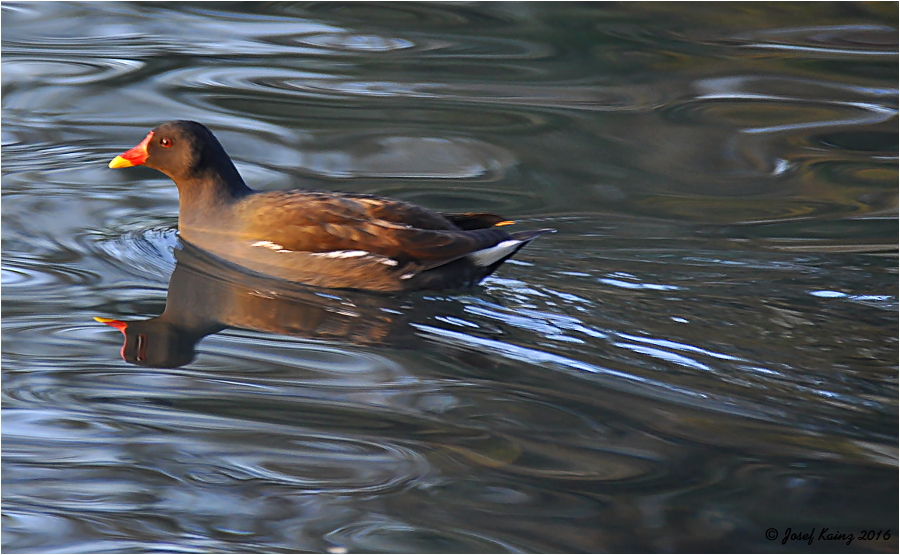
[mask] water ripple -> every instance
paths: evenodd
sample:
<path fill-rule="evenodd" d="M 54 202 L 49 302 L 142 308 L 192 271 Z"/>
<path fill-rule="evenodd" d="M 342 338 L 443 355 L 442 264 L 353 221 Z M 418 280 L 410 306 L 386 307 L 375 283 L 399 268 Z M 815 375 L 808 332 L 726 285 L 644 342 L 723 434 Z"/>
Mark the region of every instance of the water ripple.
<path fill-rule="evenodd" d="M 38 85 L 56 85 L 81 86 L 106 82 L 141 70 L 145 64 L 134 60 L 100 58 L 94 59 L 45 58 L 35 59 L 24 57 L 18 57 L 11 61 L 2 61 L 2 83 L 7 92 L 15 90 L 18 83 L 28 83 L 29 88 Z"/>
<path fill-rule="evenodd" d="M 434 60 L 444 66 L 462 60 L 468 60 L 472 63 L 482 63 L 486 61 L 535 60 L 548 59 L 558 54 L 552 45 L 508 38 L 467 36 L 463 39 L 455 35 L 431 33 L 404 33 L 403 37 L 352 33 L 345 31 L 341 32 L 272 37 L 272 40 L 280 44 L 297 44 L 318 49 L 307 51 L 306 55 L 391 54 L 391 60 L 400 57 L 418 60 Z M 521 72 L 525 68 L 516 68 Z"/>
<path fill-rule="evenodd" d="M 78 267 L 68 263 L 56 263 L 48 262 L 39 257 L 5 256 L 3 262 L 3 285 L 12 288 L 43 289 L 48 290 L 63 287 L 74 287 L 93 285 L 101 282 L 101 276 L 94 271 Z"/>
<path fill-rule="evenodd" d="M 25 53 L 46 52 L 57 54 L 61 51 L 76 52 L 82 57 L 135 60 L 155 56 L 161 52 L 210 56 L 214 51 L 227 56 L 254 54 L 274 54 L 277 44 L 267 37 L 295 33 L 326 33 L 340 31 L 336 27 L 314 21 L 291 18 L 258 16 L 250 19 L 234 16 L 223 10 L 210 10 L 200 6 L 187 9 L 168 9 L 164 6 L 159 7 L 165 16 L 160 16 L 159 12 L 133 13 L 126 21 L 117 16 L 114 11 L 95 11 L 85 6 L 60 4 L 54 18 L 46 18 L 24 10 L 12 12 L 9 24 L 24 30 L 34 25 L 33 33 L 18 32 L 15 38 L 4 38 L 4 53 Z M 283 54 L 294 54 L 297 48 L 283 48 Z"/>
<path fill-rule="evenodd" d="M 149 275 L 166 278 L 170 275 L 176 262 L 171 250 L 179 246 L 176 230 L 169 228 L 134 229 L 112 238 L 97 238 L 90 242 L 91 250 L 105 256 L 116 263 L 117 269 L 128 273 L 133 276 L 145 278 Z"/>
<path fill-rule="evenodd" d="M 299 165 L 312 172 L 334 178 L 368 177 L 415 178 L 424 179 L 435 178 L 450 179 L 483 178 L 487 180 L 496 180 L 518 162 L 512 153 L 498 146 L 467 138 L 433 137 L 412 137 L 392 136 L 388 137 L 355 137 L 353 147 L 326 151 L 306 151 L 299 153 Z"/>
<path fill-rule="evenodd" d="M 503 14 L 492 11 L 488 11 L 465 5 L 437 6 L 426 4 L 360 4 L 353 2 L 315 2 L 308 4 L 275 4 L 270 8 L 274 13 L 329 20 L 336 19 L 354 24 L 413 25 L 420 27 L 439 29 L 456 28 L 467 28 L 472 25 L 485 24 L 505 24 L 509 18 Z"/>
<path fill-rule="evenodd" d="M 776 421 L 778 417 L 783 415 L 781 411 L 753 403 L 731 399 L 717 399 L 712 395 L 630 373 L 625 372 L 545 351 L 495 340 L 487 339 L 423 324 L 411 324 L 425 335 L 438 341 L 483 350 L 489 350 L 510 359 L 525 362 L 569 369 L 595 375 L 602 380 L 605 386 L 625 392 L 634 393 L 640 392 L 642 396 L 684 404 L 702 406 L 707 410 L 765 420 Z"/>
<path fill-rule="evenodd" d="M 365 35 L 343 32 L 341 33 L 325 33 L 300 36 L 294 39 L 295 43 L 336 51 L 365 52 L 387 52 L 412 48 L 416 46 L 414 42 L 394 37 L 386 37 L 375 35 Z"/>
<path fill-rule="evenodd" d="M 518 552 L 516 546 L 487 536 L 482 536 L 460 530 L 456 531 L 424 526 L 414 526 L 402 521 L 393 521 L 383 518 L 372 521 L 364 521 L 340 528 L 326 535 L 325 539 L 335 546 L 340 546 L 341 550 L 332 552 L 341 553 L 348 548 L 361 552 L 384 552 L 388 553 L 405 552 L 413 553 L 424 552 L 438 545 L 447 552 L 461 553 L 466 552 Z"/>
<path fill-rule="evenodd" d="M 236 452 L 225 456 L 220 470 L 227 473 L 230 478 L 239 480 L 256 479 L 275 484 L 287 485 L 296 490 L 309 492 L 326 491 L 331 494 L 384 494 L 412 483 L 424 481 L 430 472 L 430 466 L 422 456 L 413 450 L 381 441 L 376 443 L 347 437 L 317 436 L 307 435 L 290 442 L 290 449 L 279 455 L 270 449 L 263 456 Z"/>
<path fill-rule="evenodd" d="M 866 102 L 845 102 L 825 101 L 813 103 L 803 99 L 734 92 L 706 93 L 691 101 L 670 105 L 666 111 L 667 116 L 677 121 L 705 121 L 734 126 L 749 134 L 761 134 L 853 125 L 865 125 L 885 122 L 897 115 L 897 109 Z M 758 125 L 762 120 L 768 124 L 763 126 Z"/>
<path fill-rule="evenodd" d="M 381 440 L 377 442 L 331 433 L 326 435 L 296 430 L 286 434 L 271 426 L 267 430 L 245 431 L 241 445 L 220 438 L 239 422 L 230 419 L 221 426 L 191 429 L 196 424 L 188 415 L 157 421 L 175 438 L 189 433 L 193 440 L 179 442 L 177 449 L 152 441 L 156 428 L 134 423 L 129 426 L 130 440 L 122 445 L 114 442 L 123 429 L 111 420 L 105 427 L 101 415 L 87 413 L 81 414 L 16 409 L 10 411 L 4 435 L 7 443 L 17 445 L 17 455 L 40 456 L 49 466 L 20 471 L 15 480 L 6 480 L 4 496 L 22 506 L 51 503 L 61 510 L 82 510 L 86 505 L 107 512 L 131 512 L 150 507 L 163 512 L 189 510 L 194 514 L 213 515 L 258 514 L 257 502 L 243 503 L 243 495 L 235 493 L 237 505 L 221 504 L 221 492 L 209 494 L 208 485 L 254 481 L 272 487 L 287 487 L 293 494 L 323 492 L 331 494 L 384 494 L 413 482 L 423 482 L 432 470 L 428 462 L 413 450 Z M 58 498 L 59 479 L 69 483 L 66 499 Z M 264 453 L 257 455 L 245 448 L 255 444 Z M 155 459 L 154 469 L 141 462 Z M 64 463 L 67 470 L 63 473 L 56 467 Z M 212 458 L 218 461 L 213 466 L 205 463 Z M 105 475 L 107 479 L 97 480 L 98 475 Z"/>
<path fill-rule="evenodd" d="M 582 80 L 546 84 L 486 83 L 458 81 L 443 82 L 439 79 L 424 82 L 393 79 L 387 74 L 377 80 L 365 80 L 351 79 L 339 74 L 330 74 L 308 70 L 258 67 L 212 67 L 171 70 L 157 79 L 162 86 L 176 90 L 186 88 L 209 90 L 210 86 L 233 93 L 255 92 L 269 98 L 274 97 L 318 99 L 360 99 L 399 98 L 428 100 L 434 102 L 494 105 L 508 109 L 512 106 L 542 109 L 555 108 L 596 111 L 634 111 L 651 109 L 663 103 L 664 97 L 648 88 L 635 86 L 614 86 Z"/>
<path fill-rule="evenodd" d="M 208 355 L 203 364 L 208 367 L 214 367 L 219 364 L 227 365 L 231 360 L 241 360 L 251 364 L 269 363 L 292 369 L 290 379 L 267 379 L 261 382 L 275 389 L 287 387 L 329 386 L 345 388 L 360 388 L 391 384 L 405 383 L 411 380 L 407 371 L 394 361 L 370 352 L 352 350 L 347 347 L 305 343 L 294 338 L 269 339 L 253 333 L 235 331 L 224 335 L 229 341 L 214 341 L 207 343 L 203 350 Z M 234 383 L 238 385 L 246 380 Z"/>
<path fill-rule="evenodd" d="M 759 30 L 752 33 L 742 35 L 737 39 L 748 42 L 740 46 L 747 48 L 773 50 L 804 55 L 817 55 L 829 57 L 841 56 L 865 58 L 870 57 L 897 57 L 897 28 L 877 25 L 835 25 L 830 26 L 785 28 Z"/>

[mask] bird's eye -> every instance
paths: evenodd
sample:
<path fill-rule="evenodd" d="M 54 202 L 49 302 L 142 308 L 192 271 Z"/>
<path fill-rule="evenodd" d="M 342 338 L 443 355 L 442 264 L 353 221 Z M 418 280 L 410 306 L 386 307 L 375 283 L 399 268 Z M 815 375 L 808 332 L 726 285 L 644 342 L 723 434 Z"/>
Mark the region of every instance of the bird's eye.
<path fill-rule="evenodd" d="M 165 148 L 169 148 L 171 147 L 173 143 L 171 139 L 167 138 L 162 138 L 160 141 L 160 145 Z"/>

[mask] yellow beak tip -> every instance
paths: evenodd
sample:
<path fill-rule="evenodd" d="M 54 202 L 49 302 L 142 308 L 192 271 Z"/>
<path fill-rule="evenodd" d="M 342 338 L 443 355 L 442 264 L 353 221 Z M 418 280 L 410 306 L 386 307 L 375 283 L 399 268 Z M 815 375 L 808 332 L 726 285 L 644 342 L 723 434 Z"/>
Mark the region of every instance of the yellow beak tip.
<path fill-rule="evenodd" d="M 114 321 L 113 319 L 101 317 L 94 317 L 94 320 L 101 323 L 106 323 Z"/>
<path fill-rule="evenodd" d="M 115 169 L 134 166 L 133 164 L 121 156 L 117 156 L 109 162 L 108 167 L 112 169 Z"/>

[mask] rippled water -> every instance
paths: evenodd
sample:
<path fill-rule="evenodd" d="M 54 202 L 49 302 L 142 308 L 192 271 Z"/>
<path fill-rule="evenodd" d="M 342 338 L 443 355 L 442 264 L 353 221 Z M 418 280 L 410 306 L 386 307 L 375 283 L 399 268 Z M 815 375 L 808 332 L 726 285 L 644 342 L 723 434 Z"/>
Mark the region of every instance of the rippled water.
<path fill-rule="evenodd" d="M 2 12 L 3 548 L 6 552 L 265 551 L 397 552 L 604 551 L 897 551 L 898 513 L 897 4 L 466 4 L 272 3 L 244 4 L 4 3 Z M 177 193 L 171 182 L 149 169 L 109 171 L 105 164 L 162 120 L 197 119 L 214 129 L 250 185 L 262 189 L 309 187 L 386 194 L 445 211 L 493 211 L 518 220 L 521 227 L 555 227 L 476 289 L 398 297 L 301 288 L 243 274 L 177 242 Z M 118 356 L 123 336 L 92 317 L 137 321 L 169 348 L 151 353 L 160 369 L 129 364 Z M 891 529 L 891 538 L 780 543 L 787 527 L 854 533 Z"/>

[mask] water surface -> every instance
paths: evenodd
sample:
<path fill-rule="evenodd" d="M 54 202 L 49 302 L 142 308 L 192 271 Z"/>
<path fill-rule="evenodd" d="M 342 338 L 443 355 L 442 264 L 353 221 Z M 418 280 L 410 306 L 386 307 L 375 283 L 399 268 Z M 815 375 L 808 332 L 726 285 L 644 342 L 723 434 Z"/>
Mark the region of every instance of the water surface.
<path fill-rule="evenodd" d="M 3 549 L 8 552 L 120 552 L 163 551 L 296 552 L 896 551 L 898 418 L 897 133 L 897 4 L 743 4 L 4 3 L 2 15 Z M 474 290 L 394 296 L 292 287 L 245 275 L 180 245 L 176 234 L 177 194 L 171 182 L 149 169 L 107 170 L 108 159 L 139 142 L 150 128 L 168 119 L 197 119 L 215 131 L 251 187 L 266 190 L 306 187 L 390 195 L 444 211 L 493 211 L 518 220 L 518 228 L 555 227 Z M 191 336 L 146 367 L 121 360 L 122 335 L 92 317 L 148 322 L 154 333 Z M 854 533 L 891 529 L 891 539 L 780 543 L 786 529 Z"/>

